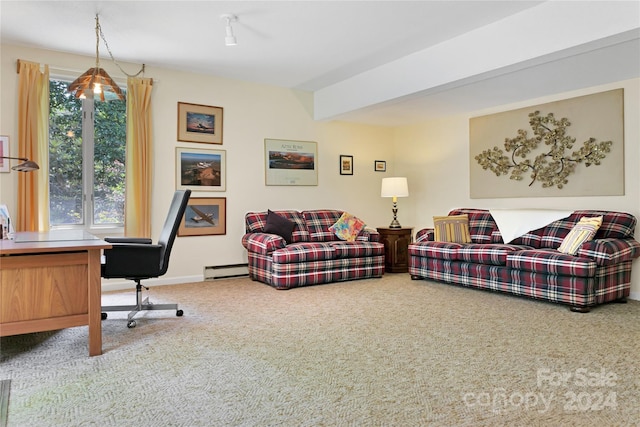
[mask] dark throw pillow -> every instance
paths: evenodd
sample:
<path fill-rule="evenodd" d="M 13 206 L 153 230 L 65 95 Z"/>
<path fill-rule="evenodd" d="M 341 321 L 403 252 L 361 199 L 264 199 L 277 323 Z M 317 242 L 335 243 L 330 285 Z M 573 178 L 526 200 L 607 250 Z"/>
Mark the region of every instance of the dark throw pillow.
<path fill-rule="evenodd" d="M 295 224 L 295 223 L 284 217 L 270 210 L 268 210 L 264 232 L 267 233 L 276 234 L 284 238 L 287 243 L 288 244 L 292 242 L 292 234 Z"/>

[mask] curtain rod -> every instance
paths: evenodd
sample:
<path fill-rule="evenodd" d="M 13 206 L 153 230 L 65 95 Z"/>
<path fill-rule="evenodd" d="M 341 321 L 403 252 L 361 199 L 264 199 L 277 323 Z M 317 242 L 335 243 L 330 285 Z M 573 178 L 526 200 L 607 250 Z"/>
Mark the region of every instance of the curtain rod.
<path fill-rule="evenodd" d="M 74 75 L 79 75 L 85 71 L 74 69 L 65 68 L 54 66 L 49 65 L 50 74 L 61 73 L 68 73 Z M 17 61 L 17 73 L 19 74 L 21 62 L 28 63 L 36 63 L 32 61 L 23 60 L 19 59 Z M 126 81 L 126 79 L 116 77 L 115 80 Z M 149 78 L 152 86 L 154 82 L 154 78 Z"/>

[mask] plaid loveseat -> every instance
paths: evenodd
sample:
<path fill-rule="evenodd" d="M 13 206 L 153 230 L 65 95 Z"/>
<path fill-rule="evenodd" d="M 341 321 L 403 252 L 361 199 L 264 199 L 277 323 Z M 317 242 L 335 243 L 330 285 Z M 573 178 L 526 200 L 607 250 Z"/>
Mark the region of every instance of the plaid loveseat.
<path fill-rule="evenodd" d="M 280 235 L 264 233 L 268 212 L 250 212 L 245 215 L 246 234 L 242 237 L 242 243 L 248 252 L 248 266 L 250 278 L 270 285 L 277 289 L 282 289 L 340 281 L 383 276 L 384 270 L 384 245 L 379 242 L 379 233 L 365 229 L 360 232 L 356 241 L 342 241 L 328 228 L 341 218 L 343 212 L 338 210 L 312 210 L 306 211 L 281 210 L 273 211 L 295 223 L 290 245 Z"/>
<path fill-rule="evenodd" d="M 409 272 L 413 279 L 428 279 L 482 289 L 498 291 L 569 305 L 573 311 L 587 312 L 593 306 L 612 301 L 624 301 L 630 292 L 632 261 L 640 255 L 640 243 L 634 239 L 635 217 L 627 213 L 593 210 L 576 210 L 570 216 L 529 232 L 504 245 L 496 223 L 488 210 L 472 209 L 454 209 L 448 215 L 468 214 L 469 220 L 469 229 L 472 242 L 467 244 L 435 242 L 433 229 L 418 230 L 415 243 L 409 245 Z M 564 238 L 582 217 L 601 216 L 604 220 L 593 240 L 583 243 L 575 256 L 557 251 Z"/>

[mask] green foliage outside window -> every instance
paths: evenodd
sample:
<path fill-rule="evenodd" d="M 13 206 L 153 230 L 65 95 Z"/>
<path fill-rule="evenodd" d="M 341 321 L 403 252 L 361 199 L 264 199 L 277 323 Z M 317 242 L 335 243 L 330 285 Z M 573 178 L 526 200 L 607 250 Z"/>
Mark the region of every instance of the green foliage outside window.
<path fill-rule="evenodd" d="M 126 118 L 126 102 L 118 100 L 103 102 L 95 101 L 94 122 L 94 149 L 93 164 L 89 173 L 93 173 L 94 185 L 92 190 L 93 198 L 88 193 L 87 198 L 93 201 L 93 219 L 85 218 L 83 199 L 83 173 L 82 102 L 67 91 L 67 81 L 50 80 L 49 166 L 50 223 L 54 225 L 83 224 L 92 222 L 96 225 L 121 225 L 124 221 Z"/>

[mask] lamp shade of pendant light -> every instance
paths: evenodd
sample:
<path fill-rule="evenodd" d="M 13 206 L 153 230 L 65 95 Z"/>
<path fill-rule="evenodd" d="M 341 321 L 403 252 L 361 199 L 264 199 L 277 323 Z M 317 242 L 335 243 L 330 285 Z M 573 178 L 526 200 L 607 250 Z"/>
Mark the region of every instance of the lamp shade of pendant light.
<path fill-rule="evenodd" d="M 96 62 L 95 67 L 91 68 L 74 80 L 68 87 L 68 91 L 73 93 L 76 98 L 83 96 L 87 90 L 91 91 L 95 94 L 99 94 L 101 101 L 105 101 L 105 92 L 110 92 L 122 100 L 126 99 L 123 92 L 115 82 L 108 74 L 105 70 L 100 67 L 99 58 L 99 49 L 100 31 L 101 29 L 98 15 L 96 15 Z"/>

